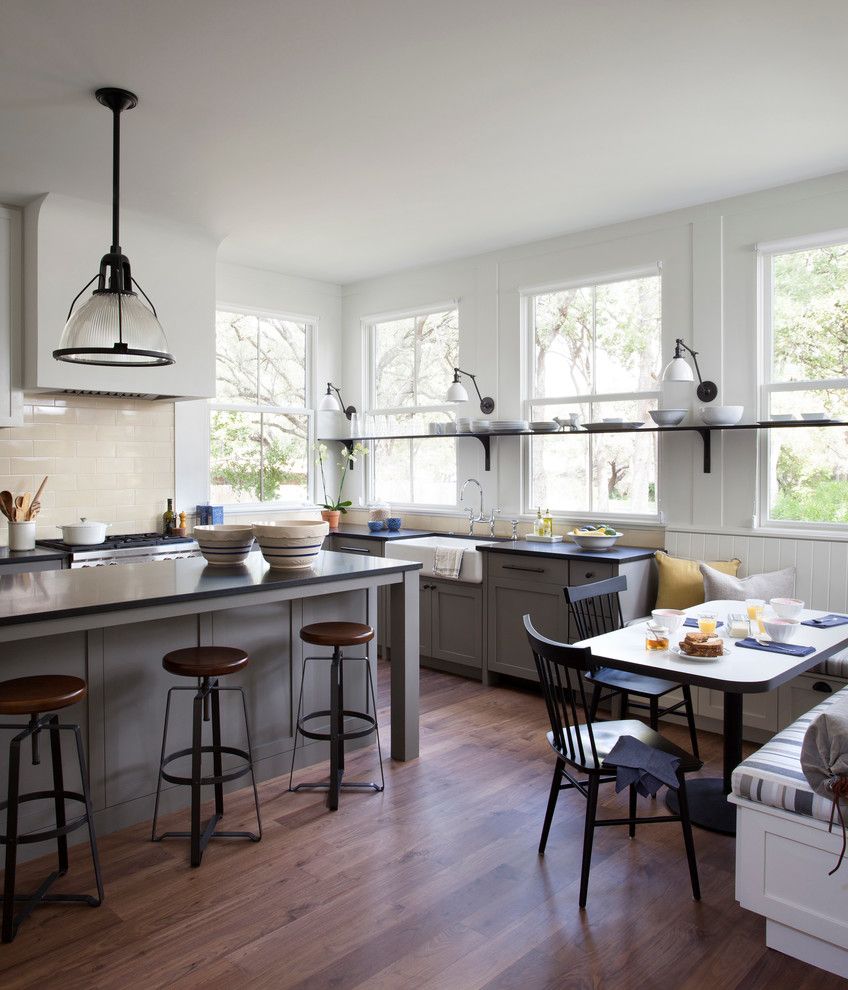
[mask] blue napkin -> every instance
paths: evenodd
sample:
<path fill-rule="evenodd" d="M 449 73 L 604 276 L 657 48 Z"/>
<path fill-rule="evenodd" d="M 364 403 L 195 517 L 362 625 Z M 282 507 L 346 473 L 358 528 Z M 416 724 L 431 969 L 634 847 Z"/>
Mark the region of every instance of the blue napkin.
<path fill-rule="evenodd" d="M 745 648 L 791 656 L 799 657 L 803 657 L 815 652 L 815 647 L 811 646 L 807 646 L 795 645 L 787 643 L 778 643 L 773 641 L 766 644 L 761 643 L 751 638 L 746 638 L 737 641 L 736 645 Z"/>
<path fill-rule="evenodd" d="M 678 786 L 677 771 L 680 764 L 680 758 L 658 749 L 649 746 L 632 736 L 626 735 L 620 737 L 604 761 L 604 767 L 616 767 L 616 782 L 615 789 L 617 793 L 632 784 L 636 786 L 637 792 L 643 796 L 655 796 L 658 790 L 664 785 L 676 790 Z"/>
<path fill-rule="evenodd" d="M 690 628 L 698 628 L 698 623 L 697 618 L 690 617 L 690 618 L 685 619 L 683 625 Z M 723 624 L 723 622 L 719 620 L 716 625 L 719 629 Z"/>
<path fill-rule="evenodd" d="M 816 628 L 833 628 L 844 624 L 848 624 L 848 616 L 836 614 L 828 614 L 828 615 L 812 619 L 805 620 L 800 624 Z"/>

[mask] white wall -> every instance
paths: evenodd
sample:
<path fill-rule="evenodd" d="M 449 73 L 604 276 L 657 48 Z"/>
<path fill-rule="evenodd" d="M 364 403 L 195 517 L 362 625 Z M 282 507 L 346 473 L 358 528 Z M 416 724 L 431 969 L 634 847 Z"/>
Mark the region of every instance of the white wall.
<path fill-rule="evenodd" d="M 220 263 L 216 270 L 216 299 L 219 304 L 265 310 L 269 312 L 307 317 L 314 322 L 314 359 L 309 373 L 316 405 L 328 381 L 339 382 L 342 371 L 342 358 L 339 346 L 341 334 L 341 286 L 267 271 Z M 176 494 L 178 505 L 192 507 L 208 500 L 208 403 L 203 401 L 177 403 L 175 411 L 176 460 Z M 340 415 L 318 413 L 317 432 L 335 433 L 341 428 L 336 419 L 346 422 Z M 205 345 L 214 356 L 214 328 Z"/>
<path fill-rule="evenodd" d="M 665 360 L 670 358 L 674 337 L 681 336 L 698 351 L 703 376 L 719 385 L 719 404 L 745 404 L 747 421 L 757 419 L 757 281 L 755 243 L 848 227 L 848 172 L 675 212 L 354 283 L 343 288 L 342 313 L 343 384 L 355 404 L 361 405 L 363 388 L 361 320 L 370 314 L 424 305 L 455 297 L 459 298 L 461 365 L 479 374 L 481 388 L 496 398 L 496 417 L 520 416 L 521 331 L 519 303 L 520 289 L 630 269 L 659 261 L 663 264 L 663 327 Z M 669 527 L 745 532 L 751 530 L 756 494 L 756 432 L 714 433 L 712 474 L 703 474 L 701 441 L 695 433 L 661 437 L 660 508 Z M 483 481 L 487 507 L 494 505 L 516 515 L 521 509 L 520 440 L 506 439 L 494 442 L 492 472 L 484 475 L 482 449 L 474 439 L 459 440 L 459 482 L 472 475 Z M 691 387 L 684 402 L 694 413 L 700 405 Z M 666 394 L 667 405 L 679 405 L 679 397 Z M 563 456 L 567 456 L 569 438 L 562 437 Z M 348 495 L 362 494 L 352 486 Z"/>

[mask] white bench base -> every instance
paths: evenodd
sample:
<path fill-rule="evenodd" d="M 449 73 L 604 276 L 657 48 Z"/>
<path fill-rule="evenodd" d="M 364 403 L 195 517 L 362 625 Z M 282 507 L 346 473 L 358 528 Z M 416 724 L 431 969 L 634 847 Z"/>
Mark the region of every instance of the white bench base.
<path fill-rule="evenodd" d="M 737 806 L 736 865 L 736 897 L 742 907 L 766 917 L 766 942 L 768 946 L 809 964 L 848 979 L 848 858 L 833 877 L 826 874 L 835 866 L 841 845 L 841 830 L 835 827 L 831 835 L 826 823 L 730 795 L 729 799 Z"/>

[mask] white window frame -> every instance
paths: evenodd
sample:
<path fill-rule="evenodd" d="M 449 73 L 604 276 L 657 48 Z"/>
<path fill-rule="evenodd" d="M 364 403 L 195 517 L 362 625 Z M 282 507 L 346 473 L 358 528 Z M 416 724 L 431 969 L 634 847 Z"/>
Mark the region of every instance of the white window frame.
<path fill-rule="evenodd" d="M 533 412 L 535 406 L 641 400 L 647 398 L 661 399 L 661 390 L 557 396 L 534 397 L 535 300 L 537 296 L 571 289 L 588 288 L 646 277 L 660 277 L 660 311 L 662 315 L 662 263 L 656 262 L 649 265 L 540 285 L 519 288 L 521 315 L 521 369 L 523 417 L 529 421 L 536 419 Z M 656 444 L 656 471 L 655 491 L 656 513 L 600 512 L 593 510 L 567 510 L 551 507 L 552 511 L 558 518 L 591 521 L 610 521 L 619 520 L 627 524 L 658 524 L 661 519 L 660 500 L 661 446 L 657 440 L 659 434 L 653 433 Z M 528 437 L 522 440 L 521 493 L 522 513 L 527 516 L 535 515 L 537 504 L 533 501 L 532 481 L 533 477 L 532 438 Z M 591 448 L 594 442 L 593 434 L 586 434 Z M 571 440 L 561 439 L 566 451 Z M 663 331 L 661 323 L 660 334 L 662 351 Z"/>
<path fill-rule="evenodd" d="M 457 333 L 461 335 L 459 299 L 453 299 L 441 302 L 413 308 L 374 314 L 361 318 L 364 362 L 363 394 L 365 398 L 365 415 L 373 421 L 374 417 L 435 413 L 455 413 L 457 406 L 452 403 L 380 408 L 376 407 L 376 356 L 375 329 L 378 324 L 453 310 L 457 311 Z M 411 511 L 452 512 L 459 509 L 458 489 L 455 489 L 455 503 L 392 502 L 393 506 Z M 365 482 L 366 502 L 376 499 L 374 442 L 369 442 Z M 446 450 L 453 450 L 458 475 L 458 457 L 456 439 L 451 443 L 446 439 L 435 439 L 431 442 L 442 444 Z M 410 473 L 412 494 L 414 500 L 414 485 L 413 446 L 410 441 Z M 445 386 L 446 393 L 451 381 L 446 381 Z"/>
<path fill-rule="evenodd" d="M 772 289 L 773 257 L 781 255 L 801 252 L 842 244 L 848 245 L 848 230 L 840 230 L 756 245 L 757 259 L 757 318 L 758 420 L 769 419 L 771 396 L 776 393 L 809 390 L 848 389 L 848 378 L 776 382 L 772 380 Z M 757 485 L 757 502 L 756 519 L 758 528 L 773 530 L 827 532 L 844 535 L 848 532 L 848 523 L 772 519 L 770 515 L 770 429 L 758 430 Z"/>
<path fill-rule="evenodd" d="M 225 514 L 243 514 L 315 507 L 317 482 L 314 461 L 316 435 L 314 400 L 317 390 L 314 349 L 318 323 L 318 316 L 241 305 L 221 300 L 216 302 L 216 315 L 220 311 L 306 324 L 305 383 L 305 406 L 282 406 L 221 402 L 214 398 L 208 400 L 207 480 L 207 491 L 211 500 L 211 418 L 214 411 L 231 411 L 306 416 L 307 424 L 307 496 L 302 502 L 266 501 L 223 504 Z"/>

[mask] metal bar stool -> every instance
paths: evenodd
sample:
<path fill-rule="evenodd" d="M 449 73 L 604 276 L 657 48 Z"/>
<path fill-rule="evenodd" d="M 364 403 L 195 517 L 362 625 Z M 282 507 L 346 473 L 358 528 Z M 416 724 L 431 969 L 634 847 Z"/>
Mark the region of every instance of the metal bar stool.
<path fill-rule="evenodd" d="M 289 790 L 295 792 L 303 789 L 328 790 L 328 810 L 337 811 L 341 789 L 384 791 L 385 783 L 377 717 L 377 703 L 369 654 L 362 658 L 343 657 L 342 648 L 367 644 L 374 638 L 374 629 L 367 625 L 351 622 L 323 622 L 304 626 L 300 631 L 300 637 L 306 643 L 334 648 L 331 656 L 310 656 L 304 658 L 296 722 L 295 739 L 290 775 Z M 380 767 L 381 783 L 344 780 L 344 745 L 346 740 L 364 738 L 372 733 L 376 735 Z M 292 787 L 293 776 L 299 735 L 310 739 L 330 742 L 330 773 L 328 782 L 305 782 Z M 301 716 L 307 661 L 330 661 L 330 708 L 311 712 Z M 362 660 L 366 669 L 366 712 L 344 708 L 344 660 Z M 313 721 L 329 718 L 329 731 L 309 727 Z M 346 719 L 361 723 L 359 728 L 346 728 Z M 373 716 L 369 712 L 369 697 L 373 699 Z"/>
<path fill-rule="evenodd" d="M 2 903 L 2 942 L 12 942 L 19 927 L 40 903 L 80 903 L 95 907 L 100 905 L 104 897 L 85 759 L 80 729 L 76 724 L 60 724 L 55 712 L 83 700 L 87 692 L 86 682 L 75 676 L 47 675 L 17 678 L 0 683 L 0 715 L 14 716 L 29 715 L 28 724 L 1 724 L 0 728 L 18 731 L 10 743 L 7 801 L 0 803 L 0 810 L 7 809 L 6 834 L 0 836 L 0 844 L 5 845 L 5 869 Z M 87 824 L 98 897 L 80 894 L 49 894 L 48 890 L 54 882 L 68 872 L 68 834 Z M 56 839 L 58 854 L 58 869 L 51 873 L 33 894 L 15 894 L 17 846 Z M 20 748 L 25 739 L 31 740 L 33 766 L 40 763 L 39 734 L 43 731 L 49 732 L 53 782 L 53 789 L 20 793 Z M 56 828 L 20 834 L 18 816 L 21 803 L 51 799 L 55 806 Z M 81 779 L 82 793 L 66 790 L 64 784 L 60 736 L 61 731 L 74 732 Z M 68 800 L 83 804 L 84 813 L 68 821 L 65 804 Z M 23 902 L 23 908 L 16 917 L 14 911 L 15 902 Z"/>
<path fill-rule="evenodd" d="M 258 843 L 262 835 L 261 821 L 245 694 L 241 687 L 221 687 L 218 678 L 242 669 L 248 664 L 248 654 L 237 648 L 208 646 L 180 649 L 166 654 L 162 662 L 164 669 L 176 675 L 195 678 L 197 686 L 172 686 L 168 692 L 151 838 L 155 842 L 167 838 L 190 838 L 190 860 L 193 867 L 199 866 L 208 842 L 213 838 L 246 838 Z M 251 774 L 258 829 L 258 833 L 215 830 L 224 813 L 223 784 L 247 774 Z M 156 831 L 162 780 L 191 787 L 191 826 L 189 832 L 165 832 L 157 837 Z M 196 691 L 193 701 L 192 746 L 166 755 L 166 746 L 172 693 L 176 691 Z M 221 745 L 220 696 L 221 691 L 234 691 L 241 695 L 247 739 L 247 750 Z M 201 788 L 208 785 L 214 786 L 215 812 L 201 829 Z M 191 776 L 176 775 L 166 769 L 171 763 L 186 756 L 191 756 Z M 223 767 L 223 753 L 243 759 L 244 764 L 224 773 Z M 202 745 L 202 722 L 210 722 L 210 701 L 211 711 L 212 745 Z M 202 757 L 204 753 L 212 754 L 213 774 L 205 777 L 202 772 Z"/>

